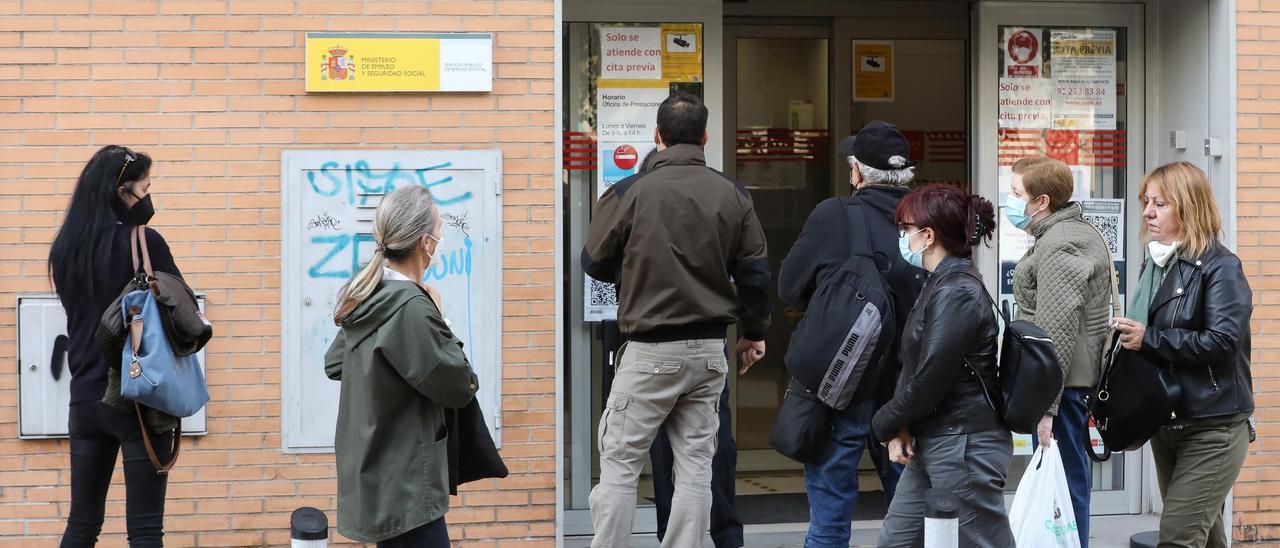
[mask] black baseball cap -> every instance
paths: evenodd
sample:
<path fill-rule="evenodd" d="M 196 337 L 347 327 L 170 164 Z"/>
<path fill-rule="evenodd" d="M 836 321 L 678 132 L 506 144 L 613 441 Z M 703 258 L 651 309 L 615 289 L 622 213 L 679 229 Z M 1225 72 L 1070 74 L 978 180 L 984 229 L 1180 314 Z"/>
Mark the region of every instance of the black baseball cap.
<path fill-rule="evenodd" d="M 889 171 L 902 169 L 916 166 L 920 162 L 910 160 L 910 145 L 902 133 L 894 125 L 877 120 L 867 123 L 856 135 L 845 137 L 839 144 L 839 152 L 845 156 L 853 156 L 857 161 L 873 168 Z"/>

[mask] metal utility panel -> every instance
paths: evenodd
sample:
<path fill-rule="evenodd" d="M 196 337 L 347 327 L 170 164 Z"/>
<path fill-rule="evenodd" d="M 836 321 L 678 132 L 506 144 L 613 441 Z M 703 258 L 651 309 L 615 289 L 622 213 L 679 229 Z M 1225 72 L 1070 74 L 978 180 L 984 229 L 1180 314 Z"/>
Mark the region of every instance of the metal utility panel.
<path fill-rule="evenodd" d="M 66 323 L 66 315 L 58 298 L 50 294 L 18 296 L 19 438 L 24 439 L 68 438 L 68 420 L 71 374 L 68 367 Z M 203 409 L 195 415 L 182 420 L 182 428 L 185 435 L 206 433 L 206 417 Z M 197 356 L 203 370 L 205 361 L 203 350 Z M 197 297 L 202 311 L 205 305 L 203 297 Z"/>

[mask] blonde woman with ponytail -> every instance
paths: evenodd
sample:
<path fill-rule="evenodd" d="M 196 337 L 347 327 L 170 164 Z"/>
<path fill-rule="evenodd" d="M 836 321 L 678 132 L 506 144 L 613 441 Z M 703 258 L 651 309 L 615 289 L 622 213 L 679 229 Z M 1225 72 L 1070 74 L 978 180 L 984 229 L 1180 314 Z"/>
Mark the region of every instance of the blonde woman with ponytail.
<path fill-rule="evenodd" d="M 384 197 L 376 212 L 374 222 L 375 253 L 373 259 L 347 283 L 341 291 L 333 318 L 341 328 L 325 356 L 325 374 L 341 383 L 335 446 L 338 480 L 338 531 L 348 538 L 385 547 L 449 547 L 444 515 L 448 509 L 450 482 L 448 462 L 449 433 L 445 423 L 445 408 L 458 409 L 472 402 L 478 381 L 441 311 L 439 293 L 421 281 L 439 249 L 442 234 L 441 217 L 429 191 L 419 186 L 401 187 Z"/>

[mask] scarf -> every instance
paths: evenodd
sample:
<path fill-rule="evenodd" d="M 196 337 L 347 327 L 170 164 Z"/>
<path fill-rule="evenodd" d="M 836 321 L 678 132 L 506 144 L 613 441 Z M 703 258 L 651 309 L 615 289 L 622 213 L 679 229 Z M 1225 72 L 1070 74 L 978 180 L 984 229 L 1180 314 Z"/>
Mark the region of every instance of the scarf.
<path fill-rule="evenodd" d="M 1149 313 L 1151 304 L 1155 294 L 1163 282 L 1171 266 L 1176 260 L 1176 245 L 1175 243 L 1164 257 L 1164 265 L 1160 264 L 1152 254 L 1150 245 L 1147 251 L 1147 260 L 1138 281 L 1137 288 L 1126 314 L 1129 319 L 1139 322 L 1145 325 L 1149 323 Z"/>

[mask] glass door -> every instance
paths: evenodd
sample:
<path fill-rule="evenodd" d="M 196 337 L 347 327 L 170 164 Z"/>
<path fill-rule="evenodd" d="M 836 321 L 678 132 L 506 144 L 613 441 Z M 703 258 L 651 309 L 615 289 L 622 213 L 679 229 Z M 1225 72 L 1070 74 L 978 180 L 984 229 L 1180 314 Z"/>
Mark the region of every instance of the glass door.
<path fill-rule="evenodd" d="M 1003 202 L 1010 185 L 1012 163 L 1027 156 L 1050 156 L 1070 165 L 1075 178 L 1074 200 L 1082 203 L 1086 218 L 1103 232 L 1114 256 L 1122 300 L 1143 256 L 1137 242 L 1139 205 L 1135 197 L 1144 167 L 1144 42 L 1142 5 L 1134 4 L 1021 4 L 992 2 L 978 5 L 978 36 L 973 48 L 977 104 L 972 125 L 979 130 L 975 145 L 975 190 L 998 204 Z M 1093 514 L 1135 513 L 1141 509 L 1142 453 L 1115 453 L 1107 463 L 1093 463 Z M 1017 307 L 1012 296 L 1012 271 L 1032 242 L 1031 236 L 1016 228 L 1001 214 L 997 245 L 979 256 L 988 288 L 998 295 L 1001 306 L 1012 312 Z M 1015 490 L 1035 446 L 1032 436 L 1015 436 L 1015 457 L 1009 471 L 1008 489 Z M 1102 444 L 1095 430 L 1090 430 L 1095 444 Z"/>
<path fill-rule="evenodd" d="M 830 196 L 831 172 L 829 137 L 829 26 L 734 25 L 726 28 L 725 79 L 733 84 L 726 92 L 726 118 L 731 174 L 749 188 L 768 243 L 770 271 L 776 274 L 784 257 L 798 237 L 808 215 L 820 201 Z M 789 309 L 773 294 L 775 313 L 766 336 L 768 355 L 745 375 L 730 378 L 735 417 L 735 435 L 739 450 L 739 472 L 770 474 L 776 491 L 804 491 L 799 466 L 770 449 L 768 438 L 789 379 L 782 359 L 800 313 Z"/>

